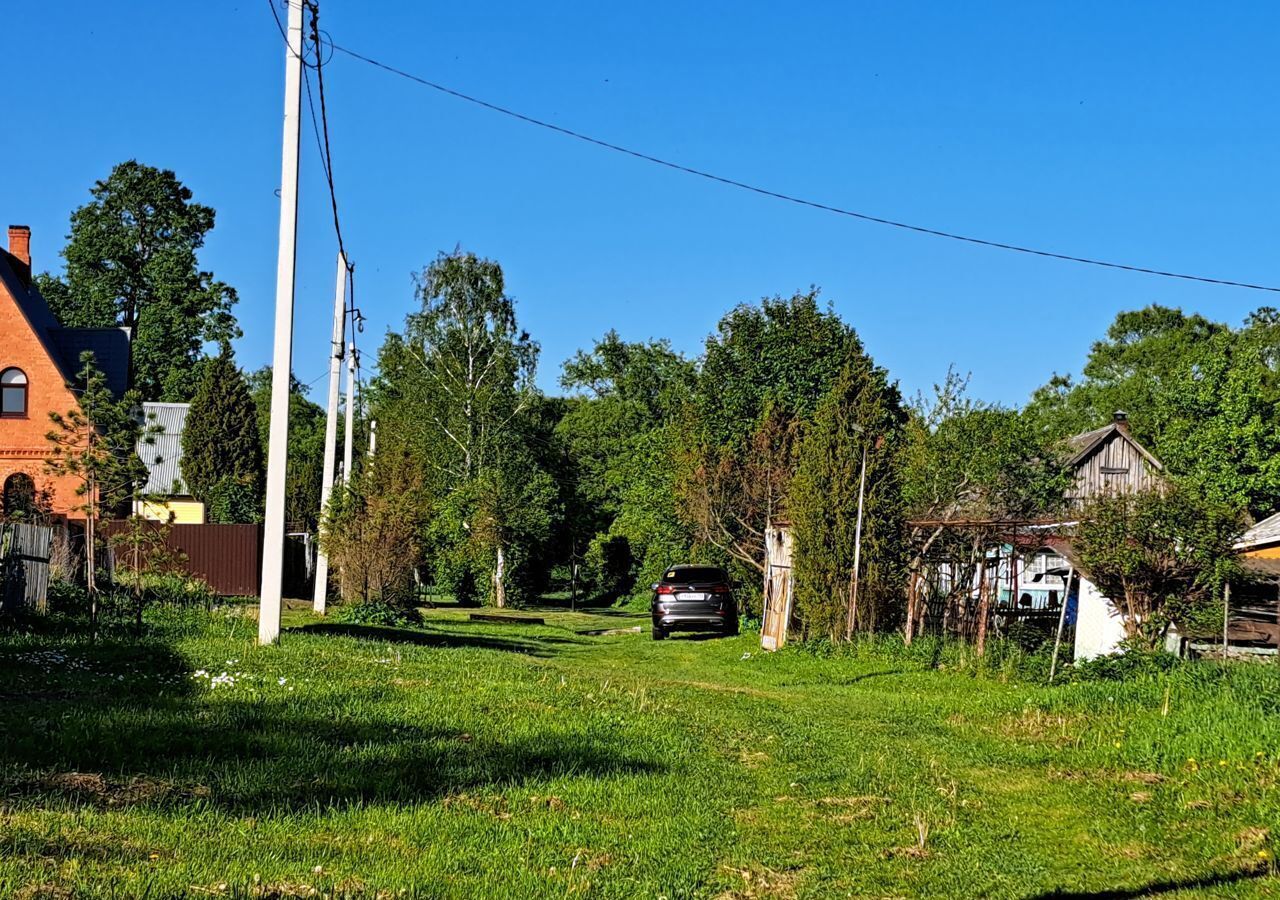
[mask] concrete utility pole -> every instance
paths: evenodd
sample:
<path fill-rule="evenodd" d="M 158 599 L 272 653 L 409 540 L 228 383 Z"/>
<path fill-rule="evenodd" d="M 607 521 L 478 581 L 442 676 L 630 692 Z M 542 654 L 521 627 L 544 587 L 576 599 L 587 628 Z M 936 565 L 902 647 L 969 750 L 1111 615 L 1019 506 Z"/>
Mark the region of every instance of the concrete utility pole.
<path fill-rule="evenodd" d="M 337 257 L 337 275 L 331 348 L 324 457 L 321 492 L 320 515 L 322 520 L 328 504 L 335 475 L 338 411 L 341 386 L 341 364 L 344 356 L 345 338 L 347 262 L 341 250 Z M 323 550 L 318 550 L 313 601 L 313 610 L 319 614 L 324 614 L 326 610 L 328 579 L 328 559 Z"/>
<path fill-rule="evenodd" d="M 345 421 L 345 438 L 343 468 L 343 485 L 349 483 L 353 464 L 353 449 L 354 413 L 356 370 L 356 349 L 353 341 L 348 344 L 347 371 L 347 383 Z"/>
<path fill-rule="evenodd" d="M 291 351 L 295 284 L 299 157 L 303 9 L 301 1 L 293 0 L 288 5 L 280 213 L 270 426 L 259 616 L 259 644 L 272 644 L 278 639 L 280 628 L 283 558 L 285 530 L 285 499 L 288 440 L 288 419 L 291 379 Z"/>

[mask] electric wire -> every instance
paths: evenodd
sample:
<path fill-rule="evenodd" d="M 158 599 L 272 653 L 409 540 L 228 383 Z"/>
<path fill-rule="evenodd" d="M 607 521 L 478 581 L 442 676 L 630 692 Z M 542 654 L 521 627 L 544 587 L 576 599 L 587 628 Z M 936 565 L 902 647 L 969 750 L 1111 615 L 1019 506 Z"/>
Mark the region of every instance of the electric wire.
<path fill-rule="evenodd" d="M 349 57 L 452 97 L 541 128 L 602 148 L 676 171 L 778 200 L 863 221 L 944 239 L 1061 261 L 1167 278 L 1221 286 L 1280 293 L 1280 286 L 1197 275 L 1052 251 L 933 228 L 861 212 L 785 193 L 699 169 L 588 135 L 474 96 L 422 77 L 332 42 L 333 49 Z"/>

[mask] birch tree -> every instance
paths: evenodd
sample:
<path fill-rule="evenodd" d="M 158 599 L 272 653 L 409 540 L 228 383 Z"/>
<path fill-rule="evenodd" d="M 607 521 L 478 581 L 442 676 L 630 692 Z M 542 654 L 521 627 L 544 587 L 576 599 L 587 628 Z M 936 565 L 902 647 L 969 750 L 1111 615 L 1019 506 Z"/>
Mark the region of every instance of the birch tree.
<path fill-rule="evenodd" d="M 500 264 L 459 250 L 441 255 L 414 280 L 421 309 L 407 317 L 404 333 L 389 335 L 379 356 L 379 376 L 371 390 L 373 415 L 386 425 L 383 442 L 399 443 L 424 469 L 424 490 L 437 510 L 428 526 L 424 549 L 433 557 L 438 581 L 443 581 L 463 602 L 481 593 L 496 603 L 505 603 L 526 542 L 537 538 L 544 529 L 518 527 L 515 504 L 525 513 L 531 503 L 539 508 L 534 520 L 550 514 L 550 491 L 525 489 L 543 483 L 533 462 L 513 466 L 512 459 L 530 460 L 531 455 L 517 452 L 526 443 L 525 420 L 538 396 L 532 384 L 539 347 L 517 324 L 514 302 L 506 293 Z"/>

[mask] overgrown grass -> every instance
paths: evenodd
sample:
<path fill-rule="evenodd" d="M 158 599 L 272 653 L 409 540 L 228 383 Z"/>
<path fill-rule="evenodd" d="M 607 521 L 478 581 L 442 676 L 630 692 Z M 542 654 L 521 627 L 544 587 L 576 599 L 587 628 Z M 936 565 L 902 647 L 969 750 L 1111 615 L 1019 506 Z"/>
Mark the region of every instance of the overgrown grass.
<path fill-rule="evenodd" d="M 1275 828 L 1280 827 L 1280 667 L 1198 664 L 1124 681 L 1039 686 L 998 661 L 974 662 L 961 647 L 870 643 L 849 652 L 760 652 L 752 638 L 649 640 L 648 633 L 595 634 L 645 622 L 620 611 L 546 612 L 547 626 L 478 624 L 453 610 L 430 611 L 425 627 L 401 628 L 323 622 L 295 613 L 279 647 L 254 647 L 254 623 L 235 610 L 208 613 L 165 609 L 153 612 L 145 641 L 111 637 L 92 645 L 74 633 L 41 629 L 0 638 L 0 896 L 336 896 L 592 897 L 1035 897 L 1142 896 L 1149 890 L 1204 896 L 1261 897 L 1280 891 L 1272 872 Z"/>

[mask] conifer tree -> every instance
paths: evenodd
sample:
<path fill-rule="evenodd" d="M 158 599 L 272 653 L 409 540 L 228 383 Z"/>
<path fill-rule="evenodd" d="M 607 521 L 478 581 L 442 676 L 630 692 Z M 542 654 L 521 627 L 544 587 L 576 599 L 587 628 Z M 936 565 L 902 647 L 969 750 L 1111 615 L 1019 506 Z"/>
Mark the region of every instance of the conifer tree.
<path fill-rule="evenodd" d="M 897 389 L 888 383 L 885 372 L 864 356 L 849 361 L 820 405 L 800 444 L 798 468 L 790 486 L 789 509 L 796 539 L 795 566 L 796 613 L 808 634 L 839 640 L 854 631 L 870 631 L 884 625 L 891 612 L 888 606 L 900 586 L 902 506 L 896 454 L 904 417 Z M 867 466 L 858 593 L 853 592 L 859 491 L 864 451 Z"/>
<path fill-rule="evenodd" d="M 189 410 L 183 437 L 181 470 L 188 492 L 206 504 L 212 521 L 234 523 L 256 521 L 262 500 L 263 476 L 262 452 L 257 431 L 256 409 L 246 381 L 231 357 L 230 349 L 224 346 L 223 351 L 205 366 L 200 384 Z"/>

